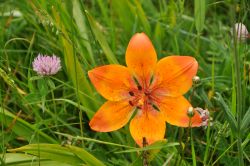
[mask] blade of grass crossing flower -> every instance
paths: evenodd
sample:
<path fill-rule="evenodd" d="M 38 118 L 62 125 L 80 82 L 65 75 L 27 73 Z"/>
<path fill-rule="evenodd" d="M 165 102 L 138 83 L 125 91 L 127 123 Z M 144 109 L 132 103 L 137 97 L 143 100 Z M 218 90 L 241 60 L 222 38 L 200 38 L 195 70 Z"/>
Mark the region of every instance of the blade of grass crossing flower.
<path fill-rule="evenodd" d="M 86 10 L 85 12 L 88 19 L 88 21 L 90 25 L 90 27 L 96 39 L 100 45 L 104 52 L 106 57 L 109 62 L 109 63 L 114 64 L 118 64 L 118 62 L 116 58 L 108 44 L 107 40 L 106 40 L 104 35 L 103 34 L 103 33 L 99 28 L 97 25 L 97 23 L 91 15 Z"/>
<path fill-rule="evenodd" d="M 10 130 L 16 134 L 17 135 L 22 137 L 26 140 L 30 142 L 36 142 L 38 141 L 36 137 L 33 138 L 33 137 L 35 133 L 38 135 L 39 135 L 39 142 L 46 142 L 53 143 L 57 143 L 57 141 L 43 132 L 39 130 L 35 129 L 37 128 L 33 126 L 24 120 L 18 117 L 7 110 L 0 107 L 0 118 L 1 124 L 8 128 L 5 130 Z M 11 131 L 6 131 L 9 132 Z"/>
<path fill-rule="evenodd" d="M 194 3 L 194 7 L 195 23 L 196 29 L 198 33 L 202 33 L 200 32 L 204 29 L 205 15 L 206 0 L 195 0 Z"/>
<path fill-rule="evenodd" d="M 161 150 L 160 149 L 168 147 L 168 148 L 171 147 L 177 146 L 181 145 L 177 142 L 173 142 L 167 143 L 167 142 L 163 140 L 164 141 L 160 141 L 156 142 L 155 143 L 142 148 L 134 148 L 126 150 L 115 152 L 118 153 L 125 153 L 138 152 L 147 150 L 148 151 L 152 152 L 152 154 L 149 155 L 154 155 L 153 153 L 157 153 L 157 150 Z M 151 159 L 155 156 L 149 156 Z"/>

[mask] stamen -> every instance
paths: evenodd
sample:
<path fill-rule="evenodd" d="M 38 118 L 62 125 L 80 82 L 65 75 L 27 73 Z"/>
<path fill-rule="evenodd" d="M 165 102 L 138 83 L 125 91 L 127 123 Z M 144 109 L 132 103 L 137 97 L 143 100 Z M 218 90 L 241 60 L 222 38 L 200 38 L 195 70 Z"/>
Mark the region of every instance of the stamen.
<path fill-rule="evenodd" d="M 130 91 L 129 92 L 130 96 L 134 96 L 134 92 Z"/>
<path fill-rule="evenodd" d="M 151 103 L 149 104 L 152 104 L 152 107 L 159 112 L 160 110 L 155 104 Z"/>
<path fill-rule="evenodd" d="M 152 84 L 154 80 L 154 76 L 152 74 L 150 80 L 150 86 Z"/>
<path fill-rule="evenodd" d="M 137 81 L 136 77 L 133 76 L 133 79 L 137 86 L 139 86 L 140 85 L 138 79 Z"/>
<path fill-rule="evenodd" d="M 131 106 L 135 106 L 134 105 L 132 101 L 129 101 L 129 103 Z"/>
<path fill-rule="evenodd" d="M 142 109 L 142 107 L 140 106 L 135 107 L 138 109 Z"/>
<path fill-rule="evenodd" d="M 142 88 L 139 84 L 137 87 L 140 92 L 142 89 Z"/>
<path fill-rule="evenodd" d="M 147 146 L 148 144 L 147 139 L 146 141 L 146 137 L 143 137 L 143 142 L 142 140 L 143 147 Z"/>

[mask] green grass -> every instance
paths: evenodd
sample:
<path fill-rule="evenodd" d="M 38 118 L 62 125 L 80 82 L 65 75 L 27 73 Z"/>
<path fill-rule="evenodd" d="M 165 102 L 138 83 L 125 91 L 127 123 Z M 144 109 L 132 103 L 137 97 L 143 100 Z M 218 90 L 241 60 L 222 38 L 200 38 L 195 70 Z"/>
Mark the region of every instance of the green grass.
<path fill-rule="evenodd" d="M 235 1 L 189 0 L 158 0 L 154 1 L 146 0 L 114 0 L 110 1 L 100 0 L 53 0 L 49 1 L 39 0 L 2 0 L 0 4 L 0 139 L 0 165 L 61 165 L 141 165 L 145 158 L 145 154 L 150 165 L 198 165 L 224 165 L 241 166 L 250 164 L 250 48 L 250 41 L 240 42 L 235 38 L 236 34 L 232 29 L 236 22 L 243 22 L 250 32 L 250 5 L 248 0 Z M 143 148 L 138 148 L 130 135 L 128 124 L 117 131 L 106 133 L 100 133 L 92 131 L 88 124 L 94 114 L 105 100 L 96 92 L 87 75 L 87 71 L 101 65 L 108 64 L 125 64 L 125 53 L 127 45 L 132 35 L 137 32 L 145 32 L 151 39 L 156 49 L 159 59 L 169 55 L 187 55 L 194 56 L 199 64 L 198 76 L 202 79 L 185 97 L 192 98 L 193 107 L 208 108 L 213 119 L 212 126 L 205 128 L 180 128 L 167 124 L 166 140 Z M 32 69 L 32 62 L 39 52 L 50 55 L 57 54 L 62 60 L 62 70 L 56 75 L 46 79 L 38 77 Z"/>

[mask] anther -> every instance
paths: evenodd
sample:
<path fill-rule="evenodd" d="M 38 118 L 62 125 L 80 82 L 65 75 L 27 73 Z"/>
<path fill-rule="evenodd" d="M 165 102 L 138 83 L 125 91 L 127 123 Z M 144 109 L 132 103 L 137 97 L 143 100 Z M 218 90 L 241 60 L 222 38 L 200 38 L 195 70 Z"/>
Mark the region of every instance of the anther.
<path fill-rule="evenodd" d="M 132 101 L 129 101 L 129 104 L 132 106 L 134 106 Z"/>
<path fill-rule="evenodd" d="M 134 96 L 134 92 L 130 91 L 129 92 L 130 96 Z"/>
<path fill-rule="evenodd" d="M 139 86 L 139 82 L 136 78 L 136 77 L 133 76 L 133 79 L 137 86 Z"/>
<path fill-rule="evenodd" d="M 150 86 L 152 84 L 154 80 L 154 76 L 152 74 L 150 80 Z"/>
<path fill-rule="evenodd" d="M 142 109 L 142 107 L 140 106 L 135 107 L 138 109 Z"/>
<path fill-rule="evenodd" d="M 160 110 L 155 104 L 151 103 L 154 109 L 158 111 L 159 113 Z"/>
<path fill-rule="evenodd" d="M 142 88 L 139 84 L 137 87 L 140 92 L 142 89 Z"/>

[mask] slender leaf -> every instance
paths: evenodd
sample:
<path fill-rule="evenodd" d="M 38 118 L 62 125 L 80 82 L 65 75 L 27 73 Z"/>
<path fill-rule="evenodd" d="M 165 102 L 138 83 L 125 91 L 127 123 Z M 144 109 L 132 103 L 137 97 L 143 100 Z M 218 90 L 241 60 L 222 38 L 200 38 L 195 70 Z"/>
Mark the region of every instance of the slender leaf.
<path fill-rule="evenodd" d="M 84 92 L 82 93 L 77 93 L 78 96 L 83 105 L 84 105 L 93 110 L 95 110 L 95 108 L 96 104 L 91 100 L 90 99 L 93 94 L 92 88 L 87 80 L 86 76 L 83 69 L 80 64 L 80 63 L 75 55 L 75 53 L 74 49 L 72 45 L 69 41 L 69 35 L 66 30 L 61 21 L 60 17 L 54 8 L 53 9 L 53 14 L 58 26 L 61 30 L 64 36 L 60 36 L 61 41 L 63 46 L 64 46 L 64 58 L 68 74 L 77 90 L 78 91 Z M 94 112 L 86 112 L 89 118 L 93 117 Z"/>
<path fill-rule="evenodd" d="M 244 132 L 245 132 L 245 130 L 249 127 L 250 121 L 250 107 L 249 107 L 243 118 L 241 125 L 241 131 Z"/>
<path fill-rule="evenodd" d="M 70 149 L 71 152 L 75 154 L 81 159 L 87 163 L 88 165 L 99 166 L 105 166 L 102 162 L 97 159 L 92 155 L 83 149 L 75 146 L 67 145 L 65 146 Z"/>
<path fill-rule="evenodd" d="M 206 4 L 206 0 L 195 0 L 194 3 L 195 1 L 194 5 L 195 7 L 194 11 L 195 9 L 195 24 L 197 32 L 200 33 L 204 28 L 205 16 Z"/>
<path fill-rule="evenodd" d="M 13 114 L 7 110 L 0 107 L 0 122 L 2 122 L 2 124 L 17 135 L 22 137 L 26 139 L 25 140 L 32 142 L 36 142 L 53 143 L 57 143 L 57 141 L 40 130 L 39 130 L 34 126 L 30 124 L 22 119 Z M 34 134 L 37 134 L 39 137 L 39 141 L 37 138 L 33 138 Z"/>
<path fill-rule="evenodd" d="M 222 105 L 223 109 L 222 109 L 224 112 L 226 116 L 227 120 L 229 123 L 233 132 L 236 132 L 237 130 L 237 124 L 235 119 L 232 113 L 229 108 L 226 104 L 224 100 L 220 94 L 216 92 L 217 97 L 215 99 Z"/>
<path fill-rule="evenodd" d="M 90 14 L 89 12 L 85 11 L 87 17 L 92 31 L 94 33 L 95 37 L 99 43 L 103 50 L 107 59 L 109 62 L 109 63 L 113 64 L 117 64 L 118 62 L 116 58 L 108 44 L 107 39 L 106 41 L 105 37 L 97 25 L 97 23 L 94 19 Z"/>
<path fill-rule="evenodd" d="M 0 163 L 3 166 L 31 166 L 29 165 L 36 166 L 40 166 L 38 165 L 44 166 L 42 165 L 51 166 L 59 165 L 62 166 L 73 166 L 70 164 L 65 163 L 61 162 L 55 161 L 49 159 L 41 158 L 39 159 L 38 157 L 31 155 L 19 153 L 7 153 L 3 156 L 0 154 L 3 158 L 4 163 Z"/>
<path fill-rule="evenodd" d="M 81 165 L 85 163 L 91 166 L 105 166 L 102 162 L 97 159 L 92 155 L 83 149 L 81 148 L 69 145 L 61 146 L 63 145 L 53 144 L 30 144 L 19 148 L 8 150 L 11 152 L 24 152 L 38 156 L 42 158 L 44 158 L 59 162 L 66 163 L 73 165 Z"/>

